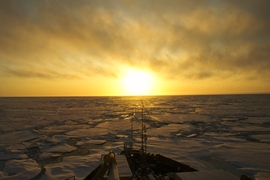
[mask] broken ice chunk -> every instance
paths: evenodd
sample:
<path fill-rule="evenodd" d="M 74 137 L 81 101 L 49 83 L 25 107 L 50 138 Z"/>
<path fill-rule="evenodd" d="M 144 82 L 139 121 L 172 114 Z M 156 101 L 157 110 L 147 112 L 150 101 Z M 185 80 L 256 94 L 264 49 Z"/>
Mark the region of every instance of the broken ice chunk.
<path fill-rule="evenodd" d="M 71 146 L 65 143 L 63 144 L 61 144 L 47 149 L 47 152 L 56 153 L 62 153 L 71 152 L 77 149 L 76 148 L 76 147 Z"/>
<path fill-rule="evenodd" d="M 4 180 L 9 179 L 7 180 L 18 179 L 31 179 L 38 175 L 41 171 L 41 170 L 38 164 L 34 160 L 30 159 L 24 159 L 20 160 L 9 160 L 6 164 L 5 162 L 5 167 L 4 167 L 1 179 Z"/>
<path fill-rule="evenodd" d="M 107 140 L 82 140 L 84 141 L 80 141 L 76 143 L 76 146 L 86 145 L 84 146 L 89 145 L 101 145 L 107 142 L 105 141 Z"/>

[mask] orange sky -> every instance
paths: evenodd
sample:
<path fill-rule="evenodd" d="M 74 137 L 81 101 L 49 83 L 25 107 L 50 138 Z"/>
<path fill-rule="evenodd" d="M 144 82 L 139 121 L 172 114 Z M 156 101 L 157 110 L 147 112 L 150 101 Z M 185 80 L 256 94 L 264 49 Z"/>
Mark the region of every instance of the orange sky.
<path fill-rule="evenodd" d="M 266 0 L 255 1 L 221 0 L 202 0 L 195 1 L 173 0 L 165 1 L 161 0 L 147 1 L 143 0 L 133 1 L 124 0 L 114 1 L 101 0 L 83 1 L 27 1 L 13 0 L 0 2 L 0 96 L 79 96 L 146 95 L 218 94 L 270 93 L 270 10 L 270 1 Z M 150 76 L 138 79 L 126 80 L 127 74 L 134 71 L 140 71 Z M 146 90 L 140 90 L 138 86 L 142 85 L 147 86 L 151 84 Z M 148 79 L 149 83 L 143 81 Z"/>

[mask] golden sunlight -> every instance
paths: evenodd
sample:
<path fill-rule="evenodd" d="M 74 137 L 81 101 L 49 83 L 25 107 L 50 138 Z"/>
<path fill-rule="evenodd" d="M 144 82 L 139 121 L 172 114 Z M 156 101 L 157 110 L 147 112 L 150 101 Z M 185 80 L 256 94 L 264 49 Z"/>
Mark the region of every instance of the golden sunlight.
<path fill-rule="evenodd" d="M 130 70 L 126 72 L 122 80 L 126 96 L 127 95 L 151 95 L 151 91 L 153 84 L 153 76 L 148 72 L 140 70 Z"/>

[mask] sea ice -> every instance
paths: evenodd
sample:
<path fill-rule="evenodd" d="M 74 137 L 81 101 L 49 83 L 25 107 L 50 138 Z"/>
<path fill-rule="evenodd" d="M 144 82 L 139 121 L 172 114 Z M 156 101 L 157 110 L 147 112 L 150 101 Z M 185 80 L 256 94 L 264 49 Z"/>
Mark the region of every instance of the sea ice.
<path fill-rule="evenodd" d="M 107 129 L 108 133 L 115 134 L 117 134 L 117 132 L 129 132 L 131 128 L 131 121 L 133 121 L 133 130 L 139 130 L 141 127 L 141 121 L 135 120 L 126 120 L 110 119 L 112 120 L 107 120 L 98 124 L 96 127 L 97 128 Z"/>
<path fill-rule="evenodd" d="M 89 127 L 88 125 L 80 124 L 72 125 L 64 124 L 60 124 L 58 125 L 54 125 L 47 127 L 39 129 L 40 132 L 42 133 L 50 136 L 51 135 L 61 135 L 66 132 L 76 129 L 84 129 Z"/>
<path fill-rule="evenodd" d="M 250 132 L 269 132 L 269 128 L 268 127 L 256 126 L 240 125 L 242 126 L 233 126 L 231 127 L 232 131 L 245 132 L 249 131 Z"/>
<path fill-rule="evenodd" d="M 211 117 L 206 115 L 190 114 L 171 114 L 168 113 L 164 114 L 160 114 L 150 115 L 150 118 L 156 121 L 162 122 L 173 123 L 180 123 L 189 122 L 193 120 L 197 120 L 205 122 L 212 122 L 214 121 Z"/>
<path fill-rule="evenodd" d="M 258 180 L 269 180 L 270 178 L 269 179 L 270 175 L 270 171 L 266 172 L 260 172 L 255 175 L 255 179 Z"/>
<path fill-rule="evenodd" d="M 24 153 L 26 150 L 24 145 L 22 144 L 17 144 L 10 146 L 7 148 L 6 147 L 6 152 L 17 153 Z"/>
<path fill-rule="evenodd" d="M 73 151 L 77 149 L 76 147 L 68 145 L 69 144 L 64 143 L 64 144 L 57 145 L 49 148 L 45 150 L 47 151 L 45 152 L 58 153 L 64 153 Z"/>
<path fill-rule="evenodd" d="M 83 141 L 78 141 L 76 144 L 76 146 L 81 146 L 96 145 L 101 145 L 107 142 L 105 141 L 107 140 L 81 140 Z"/>
<path fill-rule="evenodd" d="M 38 164 L 34 160 L 30 159 L 23 159 L 21 160 L 9 160 L 9 161 L 5 163 L 5 166 L 3 170 L 2 174 L 0 174 L 0 178 L 3 180 L 8 180 L 27 179 L 31 179 L 37 176 L 41 171 L 41 170 Z"/>
<path fill-rule="evenodd" d="M 24 159 L 28 158 L 26 154 L 16 153 L 1 152 L 0 153 L 0 161 L 2 161 L 12 159 Z"/>
<path fill-rule="evenodd" d="M 75 136 L 79 138 L 79 137 L 83 138 L 81 137 L 92 137 L 106 135 L 108 132 L 108 130 L 103 128 L 87 128 L 85 129 L 78 129 L 65 133 L 68 135 L 70 135 Z"/>
<path fill-rule="evenodd" d="M 0 147 L 2 146 L 6 147 L 12 145 L 17 144 L 22 142 L 31 140 L 36 138 L 41 137 L 41 135 L 35 131 L 25 130 L 26 131 L 11 132 L 13 133 L 0 134 Z"/>
<path fill-rule="evenodd" d="M 243 174 L 236 166 L 232 165 L 227 162 L 214 157 L 209 156 L 211 157 L 207 157 L 199 159 L 199 162 L 203 163 L 204 166 L 206 166 L 206 168 L 210 170 L 223 169 L 229 172 L 240 179 L 241 175 Z"/>
<path fill-rule="evenodd" d="M 54 135 L 53 138 L 54 138 L 59 141 L 60 141 L 60 142 L 68 139 L 72 137 L 73 136 L 61 135 Z"/>
<path fill-rule="evenodd" d="M 22 143 L 26 149 L 29 148 L 39 146 L 35 143 L 31 142 L 22 142 Z"/>
<path fill-rule="evenodd" d="M 190 131 L 190 130 L 192 127 L 191 125 L 183 124 L 168 124 L 170 125 L 163 126 L 159 128 L 151 129 L 148 130 L 147 133 L 149 136 L 165 136 L 167 137 L 171 135 L 171 133 L 181 131 L 181 132 Z"/>
<path fill-rule="evenodd" d="M 54 153 L 46 152 L 43 153 L 39 155 L 39 160 L 49 159 Z"/>
<path fill-rule="evenodd" d="M 96 166 L 100 164 L 100 160 L 101 156 L 100 151 L 99 149 L 98 153 L 92 154 L 85 156 L 76 156 L 64 157 L 62 162 L 54 164 L 49 164 L 45 165 L 46 173 L 42 176 L 41 180 L 54 179 L 65 179 L 69 177 L 76 176 L 76 180 L 78 179 L 79 180 L 85 178 Z"/>
<path fill-rule="evenodd" d="M 270 143 L 270 131 L 269 134 L 265 134 L 253 135 L 250 136 L 251 138 L 259 140 L 261 142 L 265 142 Z"/>
<path fill-rule="evenodd" d="M 38 175 L 37 180 L 41 176 L 40 172 L 47 169 L 40 179 L 64 179 L 71 176 L 76 176 L 76 179 L 82 179 L 99 164 L 101 154 L 106 154 L 112 150 L 118 154 L 123 148 L 123 143 L 131 134 L 131 121 L 127 120 L 134 112 L 142 98 L 146 108 L 145 121 L 148 136 L 147 143 L 147 153 L 159 153 L 199 170 L 208 169 L 205 165 L 197 160 L 207 157 L 218 158 L 257 180 L 264 180 L 269 179 L 270 167 L 268 162 L 270 149 L 269 140 L 270 124 L 269 95 L 248 95 L 246 96 L 187 96 L 165 97 L 118 97 L 64 98 L 1 98 L 0 105 L 3 110 L 0 120 L 0 179 L 20 179 L 30 179 Z M 133 138 L 135 142 L 134 147 L 140 150 L 141 130 L 140 114 L 138 120 L 133 122 Z M 14 167 L 19 163 L 21 168 L 31 166 L 29 170 L 15 171 L 9 173 L 8 168 Z M 41 170 L 42 165 L 45 169 Z"/>
<path fill-rule="evenodd" d="M 268 161 L 264 161 L 267 159 L 270 159 L 270 147 L 269 145 L 265 143 L 249 142 L 248 141 L 239 143 L 235 142 L 231 142 L 227 141 L 229 142 L 223 143 L 224 144 L 214 146 L 214 147 L 211 152 L 211 156 L 219 157 L 239 167 L 246 167 L 242 170 L 249 169 L 256 167 L 257 172 L 258 171 L 265 172 L 269 172 L 269 165 Z M 249 170 L 244 172 L 249 174 Z"/>

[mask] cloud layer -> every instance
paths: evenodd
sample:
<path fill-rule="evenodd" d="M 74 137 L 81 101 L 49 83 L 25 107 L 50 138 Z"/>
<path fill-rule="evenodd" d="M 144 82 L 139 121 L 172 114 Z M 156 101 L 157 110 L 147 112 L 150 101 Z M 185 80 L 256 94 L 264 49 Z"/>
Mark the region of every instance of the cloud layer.
<path fill-rule="evenodd" d="M 113 77 L 118 77 L 117 73 L 123 65 L 146 68 L 150 69 L 164 78 L 193 80 L 234 78 L 239 80 L 258 80 L 269 83 L 270 71 L 270 13 L 268 9 L 270 2 L 266 0 L 254 1 L 237 1 L 233 0 L 215 1 L 205 0 L 201 1 L 181 1 L 177 0 L 165 1 L 160 0 L 148 1 L 131 1 L 127 0 L 111 1 L 100 0 L 92 1 L 25 1 L 0 1 L 0 73 L 2 77 L 14 76 L 24 78 L 44 78 L 48 79 L 63 78 L 81 78 L 98 75 Z"/>

